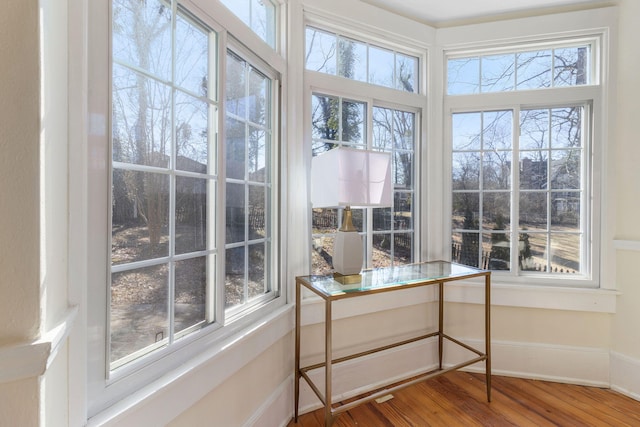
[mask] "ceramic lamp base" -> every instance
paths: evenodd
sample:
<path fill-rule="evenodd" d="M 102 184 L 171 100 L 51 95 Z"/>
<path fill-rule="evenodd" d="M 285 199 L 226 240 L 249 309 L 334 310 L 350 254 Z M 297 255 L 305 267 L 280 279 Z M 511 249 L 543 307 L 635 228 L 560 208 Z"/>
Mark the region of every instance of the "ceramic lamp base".
<path fill-rule="evenodd" d="M 355 231 L 338 231 L 334 240 L 333 265 L 335 272 L 343 276 L 358 275 L 362 269 L 363 259 L 363 245 L 361 236 Z"/>

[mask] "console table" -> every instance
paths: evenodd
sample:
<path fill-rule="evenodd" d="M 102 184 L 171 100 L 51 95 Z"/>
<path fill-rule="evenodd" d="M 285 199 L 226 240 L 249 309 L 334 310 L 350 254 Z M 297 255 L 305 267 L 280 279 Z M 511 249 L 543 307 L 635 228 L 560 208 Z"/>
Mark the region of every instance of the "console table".
<path fill-rule="evenodd" d="M 338 415 L 366 402 L 376 399 L 408 386 L 481 361 L 485 361 L 486 375 L 487 401 L 491 401 L 490 315 L 490 272 L 446 261 L 435 261 L 363 271 L 360 280 L 354 283 L 331 276 L 296 276 L 295 375 L 295 396 L 294 421 L 298 420 L 300 385 L 300 379 L 304 378 L 324 406 L 325 418 L 325 426 L 331 426 Z M 332 305 L 335 301 L 378 293 L 399 291 L 410 288 L 437 285 L 438 289 L 438 330 L 430 333 L 359 353 L 334 359 L 332 355 Z M 334 407 L 332 400 L 332 366 L 346 361 L 433 337 L 438 337 L 438 368 L 399 382 L 393 383 L 352 399 L 347 403 Z M 444 333 L 443 329 L 444 309 L 444 285 L 449 282 L 485 276 L 485 346 L 484 353 Z M 301 293 L 303 287 L 318 295 L 325 303 L 325 358 L 324 362 L 304 367 L 300 367 L 301 323 Z M 445 339 L 474 353 L 478 356 L 450 367 L 443 367 L 443 343 Z M 307 373 L 323 367 L 325 375 L 325 389 L 323 393 Z"/>

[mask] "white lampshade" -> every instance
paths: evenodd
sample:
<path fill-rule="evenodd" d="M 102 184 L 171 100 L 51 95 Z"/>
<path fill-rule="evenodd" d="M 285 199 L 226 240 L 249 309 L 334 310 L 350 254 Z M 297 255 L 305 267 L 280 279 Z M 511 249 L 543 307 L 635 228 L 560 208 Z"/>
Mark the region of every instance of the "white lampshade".
<path fill-rule="evenodd" d="M 311 180 L 311 202 L 314 207 L 338 207 L 342 206 L 361 207 L 392 206 L 391 169 L 391 155 L 387 153 L 339 147 L 321 154 L 312 159 Z"/>
<path fill-rule="evenodd" d="M 389 153 L 343 148 L 336 148 L 312 158 L 311 183 L 311 200 L 314 207 L 345 207 L 342 226 L 338 231 L 334 240 L 333 265 L 335 273 L 343 280 L 348 277 L 358 277 L 363 263 L 363 248 L 362 239 L 352 224 L 350 207 L 373 207 L 392 206 L 393 202 L 391 184 L 391 157 Z"/>

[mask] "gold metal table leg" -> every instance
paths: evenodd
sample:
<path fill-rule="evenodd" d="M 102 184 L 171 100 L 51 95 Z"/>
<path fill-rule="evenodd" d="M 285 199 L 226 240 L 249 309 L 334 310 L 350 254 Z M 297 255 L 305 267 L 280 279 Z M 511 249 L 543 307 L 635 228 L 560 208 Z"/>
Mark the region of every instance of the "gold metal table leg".
<path fill-rule="evenodd" d="M 485 343 L 486 365 L 486 376 L 487 396 L 488 402 L 491 402 L 491 336 L 490 332 L 491 326 L 491 320 L 490 316 L 491 308 L 491 293 L 490 289 L 491 285 L 490 273 L 485 276 Z"/>
<path fill-rule="evenodd" d="M 295 320 L 295 374 L 294 393 L 295 397 L 294 410 L 294 420 L 297 424 L 299 414 L 300 374 L 300 335 L 301 331 L 300 322 L 301 314 L 300 316 L 301 304 L 301 289 L 300 282 L 296 279 L 296 297 Z"/>
<path fill-rule="evenodd" d="M 331 306 L 332 304 L 330 300 L 325 300 L 325 378 L 325 426 L 329 427 L 333 424 L 332 407 L 332 317 Z"/>
<path fill-rule="evenodd" d="M 442 370 L 443 368 L 443 333 L 444 311 L 444 283 L 440 282 L 438 285 L 439 297 L 439 307 L 438 311 L 439 315 L 438 326 L 438 353 L 439 369 Z"/>

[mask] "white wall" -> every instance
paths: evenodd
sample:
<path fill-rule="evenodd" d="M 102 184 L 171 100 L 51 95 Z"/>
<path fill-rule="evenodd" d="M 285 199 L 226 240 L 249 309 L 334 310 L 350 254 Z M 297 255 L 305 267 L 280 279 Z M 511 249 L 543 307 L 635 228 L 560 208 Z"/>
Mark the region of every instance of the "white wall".
<path fill-rule="evenodd" d="M 615 174 L 615 188 L 618 195 L 615 199 L 616 217 L 615 237 L 617 241 L 616 266 L 617 286 L 621 293 L 618 299 L 617 310 L 612 327 L 612 385 L 624 392 L 630 393 L 640 400 L 640 336 L 637 325 L 640 325 L 640 276 L 637 269 L 640 264 L 640 229 L 637 216 L 640 211 L 640 198 L 638 192 L 638 183 L 640 183 L 640 135 L 638 127 L 638 103 L 640 99 L 640 80 L 637 73 L 640 68 L 640 57 L 637 40 L 637 33 L 640 22 L 640 2 L 633 0 L 621 0 L 619 8 L 619 61 L 615 69 L 618 78 L 616 119 L 614 123 L 616 127 L 616 151 L 610 155 L 615 156 L 616 165 Z"/>
<path fill-rule="evenodd" d="M 11 351 L 38 337 L 40 320 L 39 254 L 39 77 L 38 0 L 15 0 L 4 3 L 0 20 L 0 126 L 0 348 L 0 425 L 11 419 L 13 425 L 36 426 L 39 421 L 39 387 L 37 378 L 23 378 L 4 383 L 5 369 L 14 368 L 3 363 L 7 359 L 13 360 Z"/>
<path fill-rule="evenodd" d="M 0 219 L 0 265 L 2 272 L 0 278 L 0 342 L 5 344 L 15 341 L 34 339 L 38 334 L 40 318 L 39 309 L 39 259 L 38 255 L 39 235 L 39 107 L 40 96 L 38 29 L 38 2 L 34 0 L 9 2 L 0 17 L 0 55 L 3 61 L 0 70 L 0 92 L 1 96 L 0 111 L 1 122 L 0 131 L 0 171 L 2 175 L 0 190 L 2 205 Z"/>

